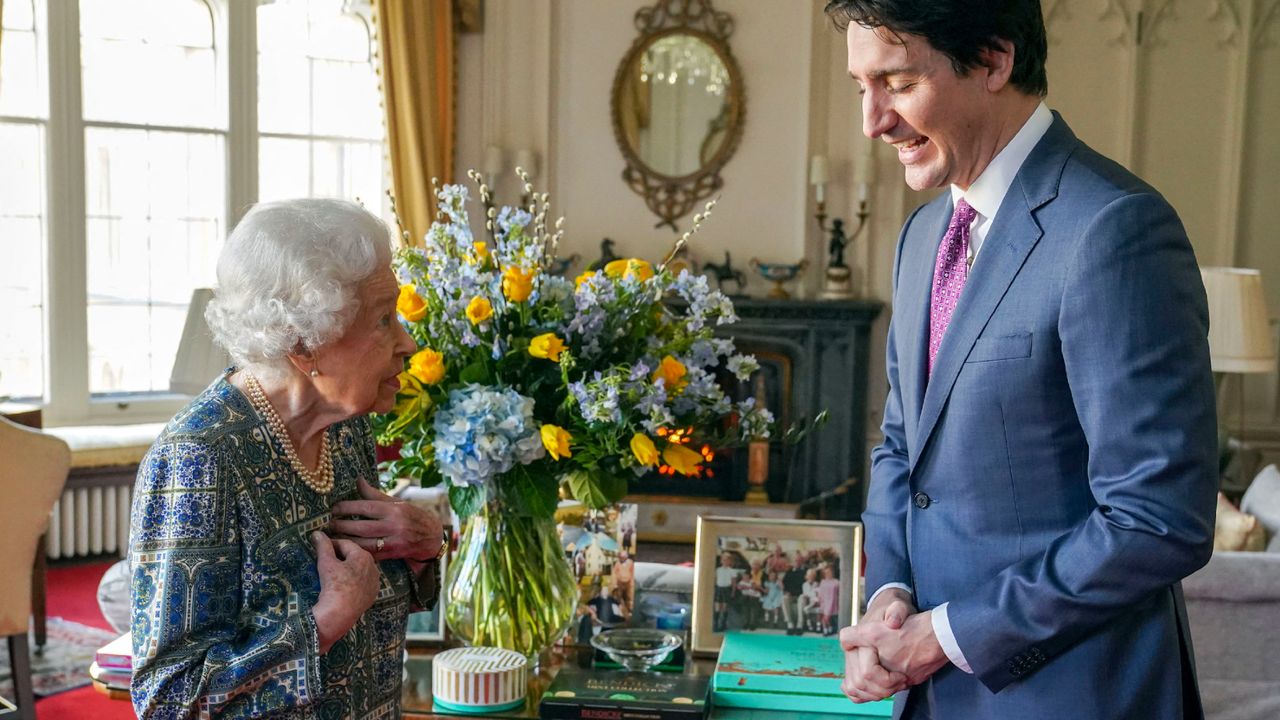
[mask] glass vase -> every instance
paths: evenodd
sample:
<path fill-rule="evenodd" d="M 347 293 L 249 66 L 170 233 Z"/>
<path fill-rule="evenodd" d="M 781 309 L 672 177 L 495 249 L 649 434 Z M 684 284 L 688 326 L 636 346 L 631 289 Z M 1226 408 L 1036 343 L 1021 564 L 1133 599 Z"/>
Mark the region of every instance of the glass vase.
<path fill-rule="evenodd" d="M 558 641 L 568 628 L 575 614 L 578 598 L 576 581 L 560 543 L 554 519 L 517 515 L 491 501 L 468 521 L 461 536 L 458 550 L 448 566 L 445 584 L 445 618 L 450 631 L 467 645 L 505 648 L 520 652 L 536 665 L 539 654 Z"/>

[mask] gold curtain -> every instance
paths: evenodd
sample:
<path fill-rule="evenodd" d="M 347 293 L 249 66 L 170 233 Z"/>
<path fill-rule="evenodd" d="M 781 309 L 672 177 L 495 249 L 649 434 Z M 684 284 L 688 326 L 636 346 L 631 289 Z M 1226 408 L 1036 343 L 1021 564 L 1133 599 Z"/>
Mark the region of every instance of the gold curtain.
<path fill-rule="evenodd" d="M 453 0 L 376 0 L 376 16 L 381 63 L 381 75 L 394 194 L 400 220 L 413 245 L 419 245 L 432 220 L 435 200 L 431 195 L 431 181 L 434 176 L 443 184 L 453 182 L 454 129 L 455 37 Z"/>

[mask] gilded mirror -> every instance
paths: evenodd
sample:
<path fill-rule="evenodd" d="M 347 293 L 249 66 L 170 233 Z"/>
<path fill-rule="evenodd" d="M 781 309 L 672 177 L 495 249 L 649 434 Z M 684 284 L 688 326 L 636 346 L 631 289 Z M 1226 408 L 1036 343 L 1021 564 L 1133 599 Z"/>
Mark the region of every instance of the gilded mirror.
<path fill-rule="evenodd" d="M 741 73 L 727 45 L 734 24 L 728 14 L 714 10 L 709 0 L 660 0 L 653 6 L 638 10 L 634 19 L 639 35 L 619 65 L 614 81 L 611 102 L 614 133 L 627 165 L 621 176 L 633 190 L 644 197 L 647 205 L 661 220 L 658 224 L 678 231 L 676 220 L 691 212 L 697 204 L 722 187 L 721 170 L 732 155 L 743 133 L 744 95 Z"/>

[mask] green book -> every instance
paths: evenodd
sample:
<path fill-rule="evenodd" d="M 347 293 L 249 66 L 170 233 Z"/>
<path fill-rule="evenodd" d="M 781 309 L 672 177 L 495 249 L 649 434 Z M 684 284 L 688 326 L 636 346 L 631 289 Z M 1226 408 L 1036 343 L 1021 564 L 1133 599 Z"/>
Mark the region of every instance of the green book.
<path fill-rule="evenodd" d="M 554 719 L 606 718 L 614 720 L 702 720 L 707 714 L 708 675 L 700 675 L 563 668 L 556 676 L 542 697 L 539 706 L 539 717 L 545 720 Z"/>
<path fill-rule="evenodd" d="M 714 706 L 832 713 L 856 717 L 889 717 L 892 713 L 892 700 L 888 699 L 873 703 L 855 704 L 840 689 L 846 662 L 837 638 L 738 633 L 727 633 L 724 638 L 712 683 Z"/>

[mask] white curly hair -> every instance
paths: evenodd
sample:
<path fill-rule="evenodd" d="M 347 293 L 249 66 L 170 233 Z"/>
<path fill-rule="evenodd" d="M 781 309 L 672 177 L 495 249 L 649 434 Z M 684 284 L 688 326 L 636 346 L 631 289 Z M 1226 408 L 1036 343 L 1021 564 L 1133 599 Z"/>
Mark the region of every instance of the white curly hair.
<path fill-rule="evenodd" d="M 217 262 L 217 287 L 204 315 L 216 341 L 225 348 L 238 367 L 252 368 L 257 375 L 278 376 L 286 370 L 289 352 L 306 352 L 342 336 L 358 309 L 360 286 L 391 263 L 390 235 L 385 223 L 354 202 L 332 199 L 296 199 L 260 204 L 252 208 L 231 232 Z"/>

